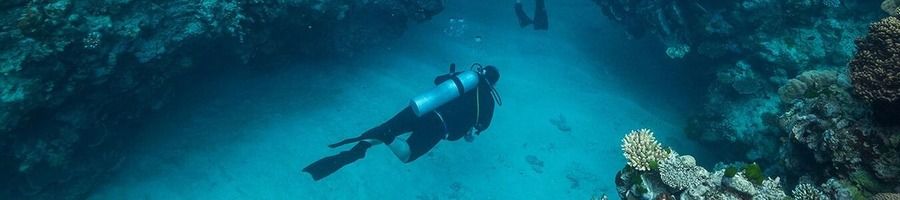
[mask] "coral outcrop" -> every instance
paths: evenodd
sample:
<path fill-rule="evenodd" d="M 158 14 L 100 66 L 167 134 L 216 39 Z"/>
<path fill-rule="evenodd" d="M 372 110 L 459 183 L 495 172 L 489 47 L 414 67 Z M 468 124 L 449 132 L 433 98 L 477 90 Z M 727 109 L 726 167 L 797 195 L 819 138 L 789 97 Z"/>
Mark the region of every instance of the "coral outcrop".
<path fill-rule="evenodd" d="M 330 1 L 252 1 L 218 0 L 180 1 L 84 0 L 0 0 L 0 104 L 0 156 L 1 196 L 13 199 L 82 199 L 84 194 L 124 159 L 121 148 L 129 143 L 122 135 L 108 130 L 113 127 L 127 125 L 132 120 L 165 104 L 171 90 L 170 82 L 206 66 L 227 67 L 241 67 L 244 63 L 265 64 L 256 61 L 278 57 L 309 58 L 328 56 L 348 56 L 366 47 L 385 43 L 401 35 L 409 22 L 426 20 L 443 9 L 441 0 Z"/>
<path fill-rule="evenodd" d="M 822 177 L 823 176 L 856 177 L 850 180 L 858 185 L 868 185 L 862 190 L 873 193 L 883 192 L 885 188 L 891 188 L 900 185 L 898 178 L 900 163 L 897 158 L 900 148 L 900 129 L 875 125 L 872 112 L 863 101 L 855 99 L 847 75 L 831 71 L 816 70 L 805 72 L 782 87 L 781 91 L 795 91 L 787 88 L 803 88 L 795 85 L 812 85 L 816 87 L 806 87 L 802 95 L 797 95 L 792 92 L 783 92 L 782 97 L 785 101 L 785 111 L 779 117 L 779 122 L 788 135 L 787 141 L 780 148 L 782 152 L 790 152 L 779 157 L 785 161 L 782 165 L 794 171 L 803 171 L 803 175 Z M 809 165 L 818 166 L 826 165 L 831 167 L 809 167 Z M 807 155 L 802 157 L 795 155 Z"/>
<path fill-rule="evenodd" d="M 686 155 L 682 156 L 672 153 L 669 157 L 661 162 L 659 170 L 661 180 L 667 185 L 680 190 L 691 188 L 695 188 L 706 180 L 710 175 L 708 171 L 696 165 L 695 159 L 691 156 Z"/>
<path fill-rule="evenodd" d="M 717 164 L 718 169 L 711 172 L 697 165 L 693 157 L 672 152 L 667 159 L 663 161 L 659 169 L 654 169 L 647 171 L 640 171 L 628 166 L 619 171 L 616 178 L 617 191 L 621 199 L 735 199 L 773 200 L 796 199 L 814 200 L 837 199 L 869 199 L 895 197 L 887 193 L 880 194 L 866 191 L 864 183 L 854 178 L 831 178 L 819 184 L 806 180 L 802 180 L 791 187 L 779 177 L 765 177 L 759 165 L 738 163 L 730 164 Z M 795 188 L 789 193 L 785 192 L 785 188 Z"/>
<path fill-rule="evenodd" d="M 690 36 L 703 29 L 703 24 L 698 21 L 708 11 L 696 0 L 674 1 L 652 1 L 630 0 L 594 0 L 600 6 L 604 15 L 617 22 L 625 26 L 627 33 L 633 37 L 641 37 L 647 35 L 660 35 L 662 42 L 668 47 L 665 51 L 667 55 L 673 58 L 681 58 L 691 51 Z"/>
<path fill-rule="evenodd" d="M 659 50 L 692 69 L 691 73 L 712 74 L 705 103 L 683 129 L 688 136 L 711 145 L 737 146 L 732 154 L 739 160 L 751 160 L 767 167 L 767 173 L 778 173 L 791 180 L 807 175 L 819 183 L 831 177 L 844 177 L 848 184 L 869 186 L 859 188 L 860 192 L 872 195 L 898 186 L 898 137 L 900 130 L 887 126 L 900 123 L 900 106 L 893 106 L 900 95 L 896 76 L 899 62 L 897 17 L 886 17 L 885 11 L 896 11 L 897 1 L 827 0 L 747 0 L 737 1 L 593 0 L 611 20 L 623 26 L 626 32 L 635 37 L 648 36 L 659 38 L 666 47 Z M 839 190 L 832 188 L 829 193 L 823 187 L 822 192 L 831 195 Z M 847 194 L 846 189 L 836 193 Z"/>
<path fill-rule="evenodd" d="M 872 103 L 876 110 L 877 115 L 887 117 L 886 121 L 891 121 L 896 124 L 900 124 L 898 116 L 900 116 L 900 41 L 896 38 L 900 38 L 900 18 L 894 16 L 890 16 L 871 24 L 869 34 L 857 41 L 857 46 L 858 50 L 854 58 L 850 63 L 850 72 L 853 82 L 854 90 L 861 98 L 867 102 Z"/>
<path fill-rule="evenodd" d="M 663 160 L 668 156 L 668 152 L 662 148 L 653 135 L 653 132 L 648 129 L 633 130 L 624 138 L 623 138 L 621 147 L 624 155 L 628 162 L 628 165 L 640 171 L 646 171 L 659 166 L 659 162 Z"/>
<path fill-rule="evenodd" d="M 794 195 L 794 199 L 799 200 L 824 200 L 829 199 L 828 197 L 814 186 L 811 184 L 806 183 L 802 183 L 798 185 L 792 190 L 792 194 Z"/>

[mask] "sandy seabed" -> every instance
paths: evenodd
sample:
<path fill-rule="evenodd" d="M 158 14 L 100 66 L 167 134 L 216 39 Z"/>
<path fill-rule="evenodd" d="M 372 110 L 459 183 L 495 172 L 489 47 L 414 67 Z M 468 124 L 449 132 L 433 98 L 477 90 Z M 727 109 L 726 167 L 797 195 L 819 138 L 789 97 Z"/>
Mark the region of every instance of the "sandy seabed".
<path fill-rule="evenodd" d="M 681 137 L 682 115 L 678 105 L 668 104 L 663 91 L 655 101 L 645 90 L 634 89 L 624 77 L 614 76 L 609 69 L 640 68 L 628 64 L 657 65 L 639 50 L 628 49 L 629 43 L 620 29 L 608 23 L 593 3 L 586 1 L 548 2 L 551 30 L 546 32 L 519 28 L 510 5 L 464 5 L 460 2 L 448 2 L 446 10 L 432 20 L 421 24 L 413 24 L 405 36 L 391 45 L 373 49 L 344 60 L 312 63 L 299 61 L 275 69 L 234 71 L 197 79 L 174 95 L 176 99 L 146 121 L 136 134 L 142 140 L 111 181 L 96 190 L 90 199 L 586 199 L 603 193 L 616 200 L 614 175 L 625 164 L 619 148 L 621 137 L 631 129 L 652 128 L 663 143 L 694 155 L 696 146 Z M 299 169 L 319 158 L 337 153 L 342 149 L 329 149 L 325 145 L 359 134 L 389 118 L 406 105 L 409 98 L 432 87 L 432 78 L 446 72 L 449 63 L 456 63 L 463 69 L 474 62 L 499 66 L 502 76 L 497 86 L 504 104 L 496 109 L 492 126 L 472 143 L 443 141 L 425 156 L 409 164 L 399 162 L 387 148 L 379 146 L 370 149 L 365 159 L 349 165 L 322 181 L 315 182 Z M 462 35 L 446 35 L 450 17 L 465 19 Z M 550 121 L 564 116 L 572 131 L 562 131 Z"/>

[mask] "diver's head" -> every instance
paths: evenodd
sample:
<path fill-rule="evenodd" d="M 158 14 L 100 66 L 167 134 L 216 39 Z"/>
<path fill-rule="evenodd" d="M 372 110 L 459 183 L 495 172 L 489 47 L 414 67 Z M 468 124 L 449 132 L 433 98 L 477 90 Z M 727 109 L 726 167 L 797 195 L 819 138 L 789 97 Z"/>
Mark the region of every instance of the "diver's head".
<path fill-rule="evenodd" d="M 495 85 L 498 80 L 499 80 L 500 76 L 499 71 L 495 66 L 489 65 L 485 67 L 484 67 L 482 72 L 485 77 L 491 85 Z"/>
<path fill-rule="evenodd" d="M 499 80 L 500 76 L 499 70 L 494 66 L 490 65 L 486 66 L 482 66 L 481 64 L 475 63 L 472 67 L 479 73 L 482 78 L 488 82 L 487 86 L 489 86 L 494 100 L 498 105 L 502 105 L 502 101 L 499 94 L 494 86 L 495 86 L 497 81 Z"/>

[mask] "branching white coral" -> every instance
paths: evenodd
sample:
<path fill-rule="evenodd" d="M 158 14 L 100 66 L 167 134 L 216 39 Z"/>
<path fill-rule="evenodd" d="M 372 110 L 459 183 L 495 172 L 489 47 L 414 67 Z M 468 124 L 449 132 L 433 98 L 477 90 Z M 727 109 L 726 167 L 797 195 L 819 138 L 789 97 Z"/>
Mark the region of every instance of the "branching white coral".
<path fill-rule="evenodd" d="M 794 188 L 792 192 L 795 200 L 828 200 L 827 196 L 824 195 L 824 193 L 817 189 L 812 185 L 807 183 L 803 183 L 798 185 Z"/>
<path fill-rule="evenodd" d="M 623 138 L 622 150 L 628 165 L 639 171 L 646 171 L 650 170 L 651 163 L 658 162 L 668 157 L 668 152 L 664 151 L 653 135 L 653 132 L 648 129 L 641 129 L 636 131 L 632 131 Z"/>

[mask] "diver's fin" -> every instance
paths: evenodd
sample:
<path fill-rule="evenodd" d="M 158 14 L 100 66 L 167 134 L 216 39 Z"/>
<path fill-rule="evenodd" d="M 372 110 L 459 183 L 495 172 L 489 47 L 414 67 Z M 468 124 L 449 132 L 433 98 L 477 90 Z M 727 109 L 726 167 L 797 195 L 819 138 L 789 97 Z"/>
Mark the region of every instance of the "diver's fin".
<path fill-rule="evenodd" d="M 547 12 L 546 12 L 544 0 L 537 0 L 536 2 L 536 6 L 534 20 L 533 19 L 534 25 L 534 29 L 537 30 L 548 30 L 549 27 L 548 22 L 549 24 L 548 19 Z"/>
<path fill-rule="evenodd" d="M 533 22 L 527 15 L 524 10 L 521 3 L 516 3 L 515 6 L 515 10 L 520 26 L 521 27 L 525 27 L 532 24 Z"/>
<path fill-rule="evenodd" d="M 360 142 L 351 149 L 352 150 L 342 152 L 336 155 L 326 157 L 315 162 L 302 169 L 302 171 L 311 174 L 313 179 L 317 181 L 335 172 L 342 167 L 355 161 L 364 158 L 367 148 L 373 146 L 367 142 Z"/>

